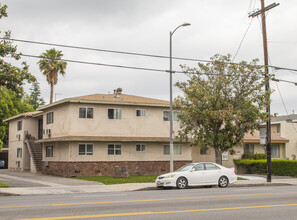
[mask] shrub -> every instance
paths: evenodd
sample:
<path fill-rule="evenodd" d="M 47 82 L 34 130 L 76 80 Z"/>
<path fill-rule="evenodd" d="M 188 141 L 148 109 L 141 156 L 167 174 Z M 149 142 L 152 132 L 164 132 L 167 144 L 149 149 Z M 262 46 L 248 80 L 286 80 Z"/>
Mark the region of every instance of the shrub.
<path fill-rule="evenodd" d="M 250 154 L 246 153 L 242 155 L 241 159 L 245 159 L 260 160 L 265 160 L 267 159 L 267 155 L 265 154 L 256 154 L 258 153 L 254 154 Z"/>
<path fill-rule="evenodd" d="M 285 160 L 273 159 L 271 167 L 272 171 L 272 175 L 281 176 L 290 176 L 297 177 L 297 161 L 295 160 Z M 235 158 L 234 163 L 236 165 L 237 169 L 243 169 L 245 173 L 252 174 L 266 174 L 267 172 L 267 161 L 265 160 L 258 160 L 242 159 L 236 160 Z"/>

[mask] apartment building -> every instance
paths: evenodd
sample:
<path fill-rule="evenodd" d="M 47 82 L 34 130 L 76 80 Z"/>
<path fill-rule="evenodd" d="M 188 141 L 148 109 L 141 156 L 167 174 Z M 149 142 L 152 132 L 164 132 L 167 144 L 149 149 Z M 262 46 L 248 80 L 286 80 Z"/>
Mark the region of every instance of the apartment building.
<path fill-rule="evenodd" d="M 63 176 L 83 176 L 112 175 L 116 167 L 126 167 L 130 174 L 159 174 L 169 171 L 169 102 L 161 100 L 123 94 L 118 90 L 113 94 L 96 94 L 65 99 L 41 107 L 35 112 L 25 113 L 6 119 L 9 124 L 9 170 L 15 170 L 35 172 L 39 170 L 44 174 Z M 191 147 L 189 143 L 182 143 L 174 141 L 174 169 L 192 161 Z M 179 126 L 177 120 L 176 111 L 173 115 L 174 125 L 174 131 L 178 132 Z"/>

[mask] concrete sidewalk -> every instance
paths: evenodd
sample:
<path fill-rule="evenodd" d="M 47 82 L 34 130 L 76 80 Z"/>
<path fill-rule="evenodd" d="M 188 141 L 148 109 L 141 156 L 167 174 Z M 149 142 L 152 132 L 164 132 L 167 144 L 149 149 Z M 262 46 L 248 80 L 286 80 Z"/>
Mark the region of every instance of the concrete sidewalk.
<path fill-rule="evenodd" d="M 0 188 L 0 195 L 28 195 L 51 194 L 87 193 L 108 192 L 130 191 L 143 190 L 161 190 L 156 187 L 155 183 L 133 183 L 109 185 L 105 185 L 101 183 L 81 180 L 38 174 L 27 173 L 21 172 L 14 172 L 6 170 L 0 170 L 0 182 L 6 183 L 12 186 L 11 188 Z M 244 178 L 248 180 L 241 180 L 229 185 L 229 187 L 238 187 L 261 186 L 297 185 L 297 178 L 285 177 L 272 177 L 272 183 L 267 183 L 265 177 L 261 176 L 254 176 L 240 175 L 238 176 Z"/>

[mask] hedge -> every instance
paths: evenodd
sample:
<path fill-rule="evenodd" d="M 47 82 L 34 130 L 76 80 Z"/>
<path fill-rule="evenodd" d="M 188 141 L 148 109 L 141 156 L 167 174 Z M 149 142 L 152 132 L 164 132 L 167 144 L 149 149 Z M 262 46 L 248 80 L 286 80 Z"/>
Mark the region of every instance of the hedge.
<path fill-rule="evenodd" d="M 254 154 L 250 154 L 246 153 L 242 155 L 241 159 L 245 159 L 260 160 L 265 160 L 267 159 L 267 155 L 265 154 L 256 154 L 258 153 Z"/>
<path fill-rule="evenodd" d="M 237 167 L 237 170 L 243 169 L 247 174 L 267 174 L 267 161 L 265 160 L 260 160 L 240 159 L 234 159 L 234 163 Z M 297 161 L 295 160 L 285 160 L 273 159 L 271 162 L 272 175 L 281 176 L 288 176 L 297 177 Z"/>

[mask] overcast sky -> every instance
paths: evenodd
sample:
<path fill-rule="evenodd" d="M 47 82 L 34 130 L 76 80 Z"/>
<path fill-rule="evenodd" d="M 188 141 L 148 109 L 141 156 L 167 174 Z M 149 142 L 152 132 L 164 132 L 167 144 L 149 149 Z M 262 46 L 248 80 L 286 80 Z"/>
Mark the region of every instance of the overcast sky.
<path fill-rule="evenodd" d="M 219 53 L 225 55 L 229 53 L 234 56 L 247 29 L 248 30 L 235 59 L 235 63 L 243 60 L 250 61 L 255 58 L 259 58 L 261 65 L 263 61 L 263 54 L 261 24 L 261 18 L 248 19 L 248 13 L 260 8 L 260 0 L 111 0 L 5 0 L 1 0 L 1 4 L 8 4 L 8 18 L 1 18 L 1 31 L 12 30 L 12 38 L 101 49 L 160 55 L 169 56 L 169 32 L 184 22 L 190 22 L 192 26 L 182 27 L 173 34 L 173 56 L 208 60 L 215 54 Z M 116 68 L 72 63 L 68 63 L 66 71 L 66 77 L 59 76 L 59 81 L 54 91 L 56 100 L 65 98 L 98 93 L 110 93 L 118 87 L 124 88 L 122 93 L 169 100 L 169 73 Z M 271 65 L 297 69 L 297 24 L 297 0 L 278 0 L 279 6 L 270 10 L 267 16 L 268 51 Z M 170 60 L 137 56 L 55 47 L 63 52 L 65 59 L 77 60 L 81 61 L 168 70 Z M 297 113 L 297 87 L 292 84 L 271 82 L 271 86 L 275 91 L 272 96 L 271 112 L 285 115 L 286 111 L 280 97 L 281 95 L 289 114 L 293 112 Z M 39 70 L 36 58 L 22 57 L 21 61 L 26 61 L 30 66 L 30 70 L 37 78 L 40 85 L 43 98 L 48 102 L 50 93 L 50 87 Z M 53 47 L 25 43 L 15 42 L 20 52 L 31 55 L 38 55 Z M 275 72 L 276 78 L 297 82 L 297 72 L 279 70 Z M 196 62 L 173 60 L 173 70 L 181 70 L 179 64 L 185 64 L 192 67 L 198 66 Z M 186 80 L 185 76 L 181 74 L 174 74 L 174 82 Z M 174 98 L 181 92 L 174 87 Z M 266 5 L 273 4 L 274 0 L 265 0 Z M 6 60 L 21 65 L 11 60 Z"/>

